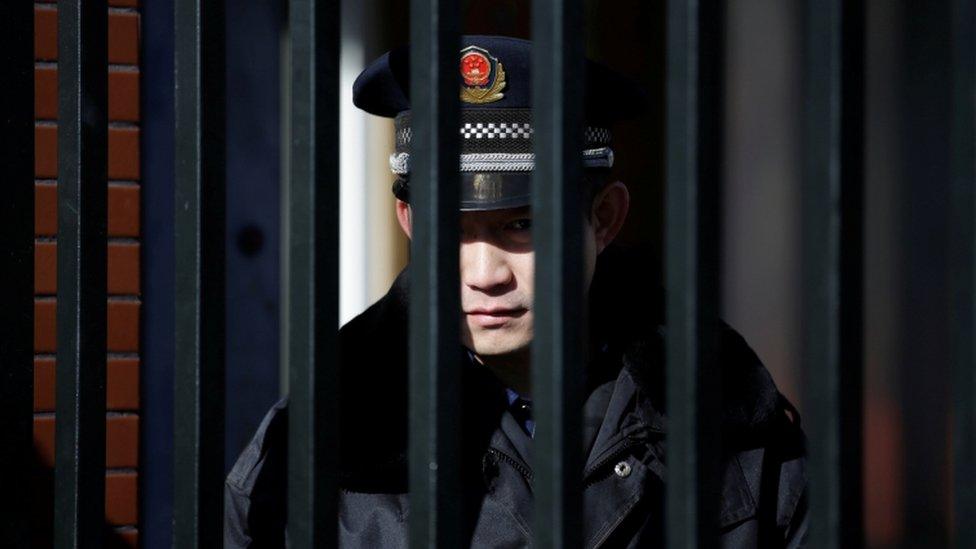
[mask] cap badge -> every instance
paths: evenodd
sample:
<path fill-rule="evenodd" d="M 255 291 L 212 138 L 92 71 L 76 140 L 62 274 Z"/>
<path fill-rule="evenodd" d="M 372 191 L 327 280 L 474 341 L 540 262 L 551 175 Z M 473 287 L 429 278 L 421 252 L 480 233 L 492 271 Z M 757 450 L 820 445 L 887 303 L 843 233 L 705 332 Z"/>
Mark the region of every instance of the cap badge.
<path fill-rule="evenodd" d="M 481 104 L 493 102 L 501 99 L 505 96 L 501 91 L 506 85 L 505 74 L 502 64 L 498 59 L 491 56 L 487 50 L 472 45 L 461 50 L 460 70 L 463 81 L 459 98 L 466 103 Z"/>

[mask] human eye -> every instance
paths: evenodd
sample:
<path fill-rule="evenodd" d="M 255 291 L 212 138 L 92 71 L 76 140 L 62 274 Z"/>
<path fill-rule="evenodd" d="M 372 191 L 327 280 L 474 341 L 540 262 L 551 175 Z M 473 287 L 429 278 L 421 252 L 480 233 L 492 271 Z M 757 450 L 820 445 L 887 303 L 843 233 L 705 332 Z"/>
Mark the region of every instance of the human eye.
<path fill-rule="evenodd" d="M 518 231 L 526 231 L 531 229 L 532 222 L 531 218 L 520 218 L 509 222 L 506 226 L 507 229 Z"/>

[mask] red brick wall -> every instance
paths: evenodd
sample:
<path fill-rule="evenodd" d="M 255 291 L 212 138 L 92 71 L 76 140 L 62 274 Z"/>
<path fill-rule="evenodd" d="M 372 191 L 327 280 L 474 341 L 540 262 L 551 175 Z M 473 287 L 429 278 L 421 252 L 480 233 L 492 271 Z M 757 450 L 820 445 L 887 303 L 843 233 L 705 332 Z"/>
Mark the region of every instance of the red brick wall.
<path fill-rule="evenodd" d="M 108 322 L 106 482 L 105 518 L 116 532 L 109 544 L 137 547 L 137 481 L 139 458 L 139 373 L 140 279 L 139 37 L 140 23 L 137 0 L 109 0 L 109 64 L 108 237 Z M 55 325 L 57 238 L 57 2 L 35 2 L 35 102 L 36 134 L 35 187 L 36 191 L 35 314 L 35 351 L 34 442 L 42 471 L 50 471 L 54 454 L 55 369 L 56 331 Z M 49 545 L 45 531 L 50 524 L 52 509 L 45 504 L 37 506 L 39 546 Z M 42 476 L 43 490 L 50 490 L 49 476 Z"/>

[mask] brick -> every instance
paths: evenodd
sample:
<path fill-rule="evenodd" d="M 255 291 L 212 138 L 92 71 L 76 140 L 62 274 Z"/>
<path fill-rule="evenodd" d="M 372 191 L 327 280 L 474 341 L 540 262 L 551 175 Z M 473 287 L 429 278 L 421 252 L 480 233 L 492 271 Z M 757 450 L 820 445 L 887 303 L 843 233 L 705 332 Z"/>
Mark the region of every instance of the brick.
<path fill-rule="evenodd" d="M 108 105 L 109 113 L 109 119 L 113 121 L 122 121 L 137 122 L 140 118 L 140 102 L 139 98 L 140 82 L 140 73 L 136 71 L 111 69 L 109 73 Z"/>
<path fill-rule="evenodd" d="M 35 128 L 35 177 L 41 178 L 52 179 L 56 178 L 58 169 L 57 166 L 58 157 L 57 152 L 57 130 L 56 126 L 50 125 L 37 125 Z"/>
<path fill-rule="evenodd" d="M 139 147 L 139 128 L 120 128 L 114 127 L 109 129 L 108 136 L 108 178 L 120 180 L 134 180 L 139 178 L 140 170 Z M 54 180 L 57 176 L 58 162 L 57 137 L 57 126 L 49 124 L 35 126 L 35 177 Z"/>
<path fill-rule="evenodd" d="M 139 320 L 140 302 L 132 300 L 109 300 L 107 309 L 107 351 L 112 352 L 139 352 Z M 42 353 L 56 353 L 56 303 L 54 299 L 44 298 L 35 300 L 35 319 L 34 342 L 35 352 Z"/>
<path fill-rule="evenodd" d="M 33 432 L 34 448 L 36 456 L 39 462 L 45 466 L 49 467 L 53 467 L 54 462 L 55 442 L 55 422 L 53 416 L 43 416 L 39 417 L 35 416 L 33 422 Z"/>
<path fill-rule="evenodd" d="M 108 350 L 114 352 L 139 352 L 139 323 L 140 301 L 120 301 L 110 300 L 108 304 Z"/>
<path fill-rule="evenodd" d="M 34 393 L 33 408 L 35 412 L 42 411 L 53 411 L 55 406 L 55 362 L 54 358 L 44 357 L 35 357 L 34 362 Z"/>
<path fill-rule="evenodd" d="M 140 245 L 136 243 L 127 243 L 113 242 L 108 244 L 107 253 L 107 290 L 110 295 L 138 295 L 140 291 Z M 35 293 L 41 295 L 55 295 L 57 290 L 57 243 L 49 241 L 36 241 L 35 246 Z"/>
<path fill-rule="evenodd" d="M 56 303 L 54 299 L 36 300 L 34 313 L 35 317 L 34 324 L 34 344 L 35 352 L 50 352 L 52 353 L 56 351 Z"/>
<path fill-rule="evenodd" d="M 136 71 L 113 68 L 109 72 L 108 105 L 109 121 L 138 122 L 140 114 L 139 95 L 140 72 Z M 58 73 L 55 67 L 36 67 L 35 72 L 35 118 L 39 120 L 56 120 L 58 116 Z"/>
<path fill-rule="evenodd" d="M 57 192 L 56 183 L 38 182 L 35 185 L 35 234 L 39 235 L 48 236 L 56 234 L 57 230 Z"/>
<path fill-rule="evenodd" d="M 105 500 L 105 509 L 106 521 L 112 525 L 134 525 L 138 522 L 137 505 L 137 474 L 128 472 L 118 473 L 113 473 L 106 474 Z"/>
<path fill-rule="evenodd" d="M 106 408 L 111 411 L 126 411 L 139 410 L 139 360 L 134 358 L 109 358 L 107 364 Z M 34 412 L 54 411 L 56 403 L 55 380 L 56 363 L 54 358 L 48 357 L 36 357 L 34 361 Z"/>
<path fill-rule="evenodd" d="M 118 185 L 109 183 L 108 196 L 108 232 L 110 236 L 136 237 L 140 236 L 140 219 L 141 215 L 140 204 L 140 187 L 133 185 Z"/>
<path fill-rule="evenodd" d="M 42 60 L 56 60 L 58 51 L 57 48 L 57 11 L 53 7 L 41 6 L 35 6 L 34 31 L 34 43 L 35 59 Z"/>
<path fill-rule="evenodd" d="M 140 176 L 139 128 L 111 128 L 108 137 L 108 179 L 137 180 Z"/>
<path fill-rule="evenodd" d="M 107 280 L 108 292 L 113 295 L 138 295 L 140 291 L 140 245 L 136 243 L 119 243 L 113 242 L 108 245 L 108 267 Z"/>
<path fill-rule="evenodd" d="M 108 22 L 108 62 L 114 64 L 138 64 L 139 58 L 139 14 L 130 12 L 110 12 Z M 35 58 L 44 61 L 56 61 L 58 56 L 57 45 L 58 36 L 57 29 L 57 10 L 52 6 L 35 6 Z"/>
<path fill-rule="evenodd" d="M 53 120 L 57 118 L 58 100 L 58 93 L 57 70 L 52 67 L 39 67 L 35 69 L 35 118 L 41 120 Z"/>
<path fill-rule="evenodd" d="M 107 366 L 107 381 L 106 394 L 107 408 L 111 410 L 138 410 L 140 405 L 140 360 L 133 358 L 126 359 L 109 359 Z"/>
<path fill-rule="evenodd" d="M 139 460 L 139 417 L 135 415 L 127 415 L 123 416 L 108 416 L 106 426 L 106 467 L 113 468 L 134 468 L 138 466 Z"/>
<path fill-rule="evenodd" d="M 120 13 L 114 12 L 109 14 L 108 27 L 108 53 L 109 63 L 118 64 L 139 64 L 139 15 L 135 13 Z"/>
<path fill-rule="evenodd" d="M 138 416 L 112 416 L 106 417 L 106 466 L 110 468 L 135 468 L 138 464 L 138 449 L 139 431 Z M 51 415 L 34 417 L 34 448 L 40 462 L 49 467 L 54 465 L 55 445 L 55 417 Z"/>
<path fill-rule="evenodd" d="M 57 286 L 57 247 L 54 242 L 46 241 L 35 241 L 34 268 L 34 276 L 35 294 L 46 295 L 55 295 Z"/>
<path fill-rule="evenodd" d="M 113 468 L 134 468 L 138 466 L 138 451 L 139 429 L 138 416 L 110 416 L 106 418 L 106 467 Z M 34 443 L 37 454 L 42 463 L 48 466 L 52 466 L 54 462 L 55 440 L 55 416 L 49 416 L 34 417 Z"/>
<path fill-rule="evenodd" d="M 122 185 L 110 183 L 108 189 L 108 236 L 123 237 L 138 237 L 140 233 L 140 187 L 133 185 Z M 37 182 L 35 186 L 35 233 L 40 236 L 54 236 L 57 232 L 57 188 L 55 183 L 45 182 Z"/>
<path fill-rule="evenodd" d="M 126 528 L 128 529 L 115 531 L 113 535 L 116 536 L 116 540 L 109 544 L 109 547 L 124 547 L 134 549 L 139 547 L 138 541 L 139 537 L 138 529 L 132 528 Z"/>

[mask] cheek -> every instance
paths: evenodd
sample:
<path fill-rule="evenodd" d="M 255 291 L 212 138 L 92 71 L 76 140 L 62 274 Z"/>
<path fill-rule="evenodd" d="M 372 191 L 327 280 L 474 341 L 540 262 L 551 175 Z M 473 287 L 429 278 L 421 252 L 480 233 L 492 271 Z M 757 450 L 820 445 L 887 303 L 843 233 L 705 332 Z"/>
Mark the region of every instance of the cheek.
<path fill-rule="evenodd" d="M 533 290 L 535 281 L 534 278 L 534 253 L 526 253 L 518 256 L 517 260 L 513 262 L 513 267 L 519 280 L 520 292 L 531 299 L 534 294 Z"/>

